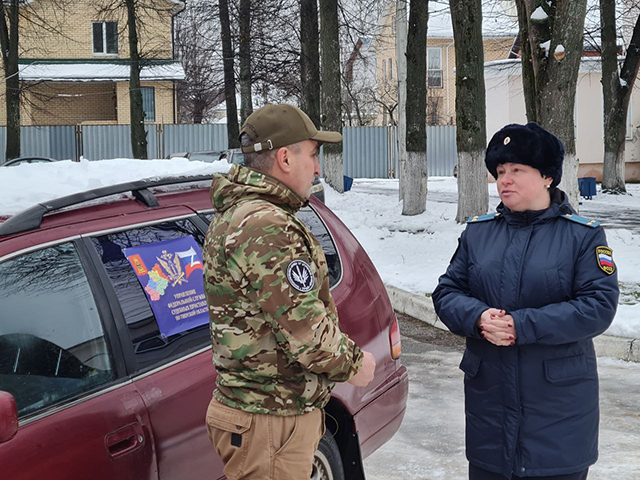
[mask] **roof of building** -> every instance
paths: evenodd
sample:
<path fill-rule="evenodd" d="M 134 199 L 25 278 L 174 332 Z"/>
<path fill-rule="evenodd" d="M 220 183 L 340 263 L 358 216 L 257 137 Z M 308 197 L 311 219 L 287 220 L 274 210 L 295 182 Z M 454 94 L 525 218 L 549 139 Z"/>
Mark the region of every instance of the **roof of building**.
<path fill-rule="evenodd" d="M 82 59 L 74 60 L 62 59 L 58 60 L 42 59 L 20 60 L 19 75 L 22 81 L 49 81 L 72 82 L 105 81 L 128 81 L 130 77 L 129 60 L 102 60 Z M 179 61 L 166 60 L 160 61 L 146 62 L 151 64 L 142 67 L 140 77 L 144 81 L 154 81 L 185 80 L 185 74 L 184 69 Z"/>

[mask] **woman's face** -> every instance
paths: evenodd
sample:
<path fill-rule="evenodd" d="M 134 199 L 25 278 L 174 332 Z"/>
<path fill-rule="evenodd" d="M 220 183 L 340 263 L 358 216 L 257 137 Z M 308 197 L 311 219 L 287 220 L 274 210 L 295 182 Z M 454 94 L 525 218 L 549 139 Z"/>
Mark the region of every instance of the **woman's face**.
<path fill-rule="evenodd" d="M 515 163 L 507 163 L 498 165 L 497 170 L 498 177 L 497 182 L 498 191 L 500 198 L 504 205 L 512 211 L 541 210 L 550 207 L 550 197 L 547 186 L 552 183 L 552 178 L 542 176 L 539 170 L 526 165 Z"/>

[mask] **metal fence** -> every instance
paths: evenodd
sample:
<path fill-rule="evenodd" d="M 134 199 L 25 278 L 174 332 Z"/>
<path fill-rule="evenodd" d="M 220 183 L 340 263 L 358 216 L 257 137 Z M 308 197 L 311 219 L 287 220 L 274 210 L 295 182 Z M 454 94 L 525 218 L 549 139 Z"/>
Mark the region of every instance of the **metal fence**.
<path fill-rule="evenodd" d="M 129 125 L 87 125 L 75 126 L 21 127 L 21 155 L 26 156 L 44 156 L 53 158 L 78 160 L 82 156 L 89 160 L 94 160 L 132 157 Z M 393 178 L 397 176 L 398 166 L 397 127 L 344 127 L 343 132 L 343 150 L 344 174 L 356 178 Z M 222 151 L 228 147 L 226 125 L 146 125 L 149 158 L 165 158 L 174 153 L 201 151 Z M 451 176 L 457 160 L 454 126 L 429 126 L 427 130 L 427 151 L 425 160 L 429 176 Z M 0 127 L 0 163 L 4 162 L 6 139 L 6 127 Z"/>

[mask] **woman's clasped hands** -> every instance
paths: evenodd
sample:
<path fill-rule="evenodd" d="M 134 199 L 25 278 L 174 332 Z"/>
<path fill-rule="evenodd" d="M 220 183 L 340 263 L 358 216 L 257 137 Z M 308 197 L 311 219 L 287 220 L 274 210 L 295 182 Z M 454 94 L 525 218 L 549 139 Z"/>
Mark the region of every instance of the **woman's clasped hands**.
<path fill-rule="evenodd" d="M 511 346 L 515 344 L 517 335 L 514 324 L 514 320 L 512 316 L 507 314 L 504 310 L 500 310 L 495 308 L 489 308 L 482 313 L 476 324 L 480 330 L 483 337 L 492 344 L 499 346 Z"/>

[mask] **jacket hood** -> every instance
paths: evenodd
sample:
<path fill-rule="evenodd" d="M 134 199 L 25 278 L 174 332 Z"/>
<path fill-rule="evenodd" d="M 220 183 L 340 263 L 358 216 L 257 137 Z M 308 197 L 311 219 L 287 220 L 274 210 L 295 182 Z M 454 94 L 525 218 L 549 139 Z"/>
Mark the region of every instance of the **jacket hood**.
<path fill-rule="evenodd" d="M 307 204 L 306 200 L 294 192 L 281 182 L 272 177 L 240 165 L 234 164 L 226 175 L 222 174 L 214 175 L 211 188 L 211 198 L 214 208 L 219 211 L 224 211 L 241 202 L 259 199 L 296 211 Z"/>
<path fill-rule="evenodd" d="M 561 190 L 557 188 L 553 188 L 550 193 L 551 197 L 551 205 L 546 209 L 534 211 L 530 210 L 522 212 L 513 212 L 501 202 L 496 209 L 510 224 L 521 225 L 532 225 L 545 222 L 565 214 L 570 213 L 574 214 L 576 213 L 571 206 L 565 193 Z"/>

